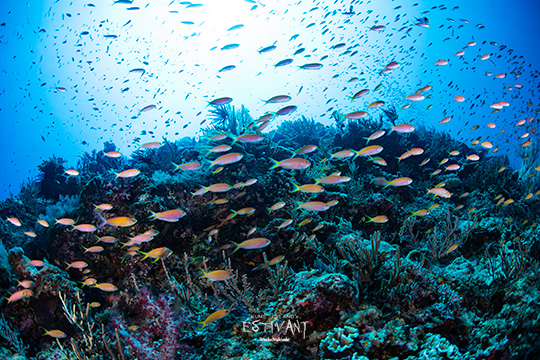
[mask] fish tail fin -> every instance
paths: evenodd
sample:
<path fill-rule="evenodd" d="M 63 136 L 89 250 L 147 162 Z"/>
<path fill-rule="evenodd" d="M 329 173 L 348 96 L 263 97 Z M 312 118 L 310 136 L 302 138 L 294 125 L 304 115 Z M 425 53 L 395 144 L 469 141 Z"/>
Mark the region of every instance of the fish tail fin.
<path fill-rule="evenodd" d="M 352 150 L 355 154 L 352 159 L 353 160 L 354 160 L 360 156 L 360 151 Z"/>
<path fill-rule="evenodd" d="M 256 270 L 265 268 L 265 264 L 263 264 L 265 263 L 261 264 L 253 268 L 251 271 L 256 271 Z"/>
<path fill-rule="evenodd" d="M 371 139 L 368 137 L 363 137 L 363 139 L 367 140 L 366 143 L 366 145 L 368 145 Z"/>
<path fill-rule="evenodd" d="M 173 162 L 171 163 L 175 166 L 175 170 L 174 168 L 173 172 L 179 170 L 180 169 L 180 165 L 177 164 Z"/>
<path fill-rule="evenodd" d="M 270 158 L 270 160 L 271 160 L 273 164 L 270 168 L 270 170 L 274 169 L 278 167 L 279 167 L 279 161 L 274 160 L 276 159 Z"/>
<path fill-rule="evenodd" d="M 199 279 L 204 278 L 207 274 L 203 269 L 197 266 L 197 267 L 203 274 L 203 275 L 199 277 Z"/>
<path fill-rule="evenodd" d="M 346 99 L 347 97 L 350 101 L 351 104 L 354 100 L 355 99 L 351 96 L 346 96 Z"/>
<path fill-rule="evenodd" d="M 139 251 L 140 253 L 144 255 L 145 256 L 138 261 L 142 261 L 146 259 L 147 257 L 148 259 L 148 254 L 150 253 L 144 253 L 146 252 Z"/>
<path fill-rule="evenodd" d="M 240 247 L 238 243 L 234 242 L 231 242 L 236 246 L 235 251 L 234 249 L 232 253 L 235 253 Z"/>
<path fill-rule="evenodd" d="M 207 325 L 206 324 L 205 322 L 195 321 L 194 320 L 195 323 L 202 324 L 203 325 L 200 330 L 205 329 L 203 328 Z"/>
<path fill-rule="evenodd" d="M 292 182 L 291 183 L 293 187 L 293 190 L 290 191 L 290 193 L 298 192 L 300 189 L 300 188 L 296 183 Z"/>
<path fill-rule="evenodd" d="M 99 217 L 102 222 L 102 223 L 97 226 L 97 229 L 100 229 L 107 224 L 107 220 L 98 212 L 94 211 L 95 214 Z M 99 240 L 99 237 L 98 238 Z"/>
<path fill-rule="evenodd" d="M 157 214 L 151 210 L 148 210 L 151 212 L 151 215 L 147 218 L 151 220 L 156 220 L 157 216 Z"/>

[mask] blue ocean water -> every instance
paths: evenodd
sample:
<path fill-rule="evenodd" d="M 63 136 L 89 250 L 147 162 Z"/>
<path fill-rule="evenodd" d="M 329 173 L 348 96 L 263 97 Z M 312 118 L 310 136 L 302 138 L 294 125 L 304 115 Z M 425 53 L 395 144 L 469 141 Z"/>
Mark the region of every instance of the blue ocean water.
<path fill-rule="evenodd" d="M 0 359 L 390 359 L 540 359 L 540 283 L 540 148 L 538 141 L 540 47 L 537 42 L 539 1 L 410 1 L 160 0 L 44 1 L 8 2 L 0 10 L 0 113 L 4 154 L 0 162 Z"/>
<path fill-rule="evenodd" d="M 501 1 L 438 3 L 434 1 L 298 2 L 277 1 L 269 3 L 238 1 L 215 1 L 192 7 L 169 1 L 155 1 L 137 4 L 101 2 L 43 1 L 5 3 L 1 10 L 2 70 L 0 108 L 4 126 L 1 134 L 5 152 L 1 162 L 2 197 L 16 193 L 24 180 L 37 175 L 37 166 L 52 155 L 60 156 L 73 166 L 81 152 L 102 148 L 103 141 L 113 141 L 125 154 L 137 148 L 136 144 L 164 137 L 170 140 L 197 135 L 203 121 L 208 117 L 206 102 L 216 97 L 231 96 L 236 106 L 244 105 L 256 117 L 276 108 L 260 101 L 278 94 L 290 94 L 298 108 L 292 117 L 302 115 L 331 124 L 329 107 L 344 113 L 362 108 L 371 101 L 381 99 L 399 108 L 406 103 L 404 98 L 426 84 L 433 86 L 431 99 L 413 105 L 404 115 L 464 140 L 479 136 L 494 137 L 501 150 L 513 155 L 517 141 L 514 123 L 526 115 L 535 116 L 537 104 L 525 105 L 534 98 L 539 52 L 534 38 L 539 26 L 536 20 L 540 4 L 533 1 L 519 1 L 512 5 Z M 366 97 L 363 104 L 350 104 L 347 98 L 363 87 L 372 88 L 383 83 L 383 89 Z M 496 116 L 490 115 L 489 104 L 507 99 L 511 106 Z M 490 131 L 483 127 L 471 134 L 466 128 L 475 124 L 484 125 L 492 120 L 501 122 L 496 130 Z M 319 71 L 298 71 L 298 65 L 319 61 L 325 66 Z M 378 74 L 391 61 L 399 61 L 401 67 L 387 76 Z M 463 59 L 453 55 L 473 40 L 479 44 L 467 49 Z M 429 19 L 431 27 L 411 26 L 423 15 Z M 523 90 L 511 92 L 503 90 L 518 81 L 524 84 Z M 295 59 L 290 66 L 275 68 L 277 62 L 287 58 Z M 509 75 L 500 81 L 485 76 L 486 72 Z M 151 103 L 158 107 L 155 111 L 139 114 L 140 110 Z M 468 98 L 464 104 L 457 104 L 451 99 L 459 94 Z M 433 65 L 438 59 L 452 59 L 447 67 Z M 447 115 L 454 115 L 453 120 L 444 126 L 437 124 Z M 265 54 L 257 51 L 274 44 L 277 48 Z M 376 25 L 386 26 L 381 33 L 367 30 Z M 229 44 L 240 44 L 237 49 L 219 50 Z M 490 61 L 478 61 L 483 54 L 492 54 Z M 233 70 L 219 73 L 220 69 L 230 65 L 237 66 Z M 144 68 L 144 74 L 129 72 L 136 68 Z M 347 47 L 331 50 L 338 43 L 345 43 Z M 291 55 L 301 47 L 307 50 L 296 56 Z M 343 15 L 353 6 L 354 15 Z M 499 136 L 498 131 L 507 126 L 507 132 Z M 245 26 L 237 30 L 227 30 L 240 24 Z M 366 80 L 349 83 L 354 77 Z"/>

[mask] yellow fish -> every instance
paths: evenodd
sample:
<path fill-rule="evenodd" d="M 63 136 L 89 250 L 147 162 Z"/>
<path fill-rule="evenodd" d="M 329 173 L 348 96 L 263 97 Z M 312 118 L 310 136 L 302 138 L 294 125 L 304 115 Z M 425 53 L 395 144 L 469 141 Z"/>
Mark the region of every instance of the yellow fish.
<path fill-rule="evenodd" d="M 195 321 L 195 322 L 203 325 L 201 329 L 203 329 L 205 326 L 222 318 L 229 314 L 230 310 L 224 309 L 220 309 L 211 314 L 202 322 Z"/>

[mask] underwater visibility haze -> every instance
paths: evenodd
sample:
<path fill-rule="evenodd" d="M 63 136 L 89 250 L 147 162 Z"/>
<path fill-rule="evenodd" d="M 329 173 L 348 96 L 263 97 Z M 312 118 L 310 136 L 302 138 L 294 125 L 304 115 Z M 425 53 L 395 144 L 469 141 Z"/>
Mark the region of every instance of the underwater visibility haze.
<path fill-rule="evenodd" d="M 0 112 L 3 153 L 0 170 L 0 359 L 97 359 L 352 359 L 356 360 L 485 359 L 540 359 L 540 148 L 538 140 L 540 46 L 538 42 L 540 3 L 533 1 L 419 1 L 397 0 L 345 1 L 216 0 L 186 1 L 99 0 L 93 1 L 42 0 L 9 2 L 0 9 Z"/>

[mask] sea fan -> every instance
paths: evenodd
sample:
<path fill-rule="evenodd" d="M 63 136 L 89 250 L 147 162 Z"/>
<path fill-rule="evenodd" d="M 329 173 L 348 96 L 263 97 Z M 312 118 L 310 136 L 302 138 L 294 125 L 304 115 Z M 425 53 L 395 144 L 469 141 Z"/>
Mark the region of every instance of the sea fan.
<path fill-rule="evenodd" d="M 399 116 L 398 115 L 395 107 L 392 106 L 387 109 L 381 109 L 384 114 L 384 116 L 387 118 L 385 119 L 393 124 L 391 125 L 396 125 L 396 122 Z"/>

